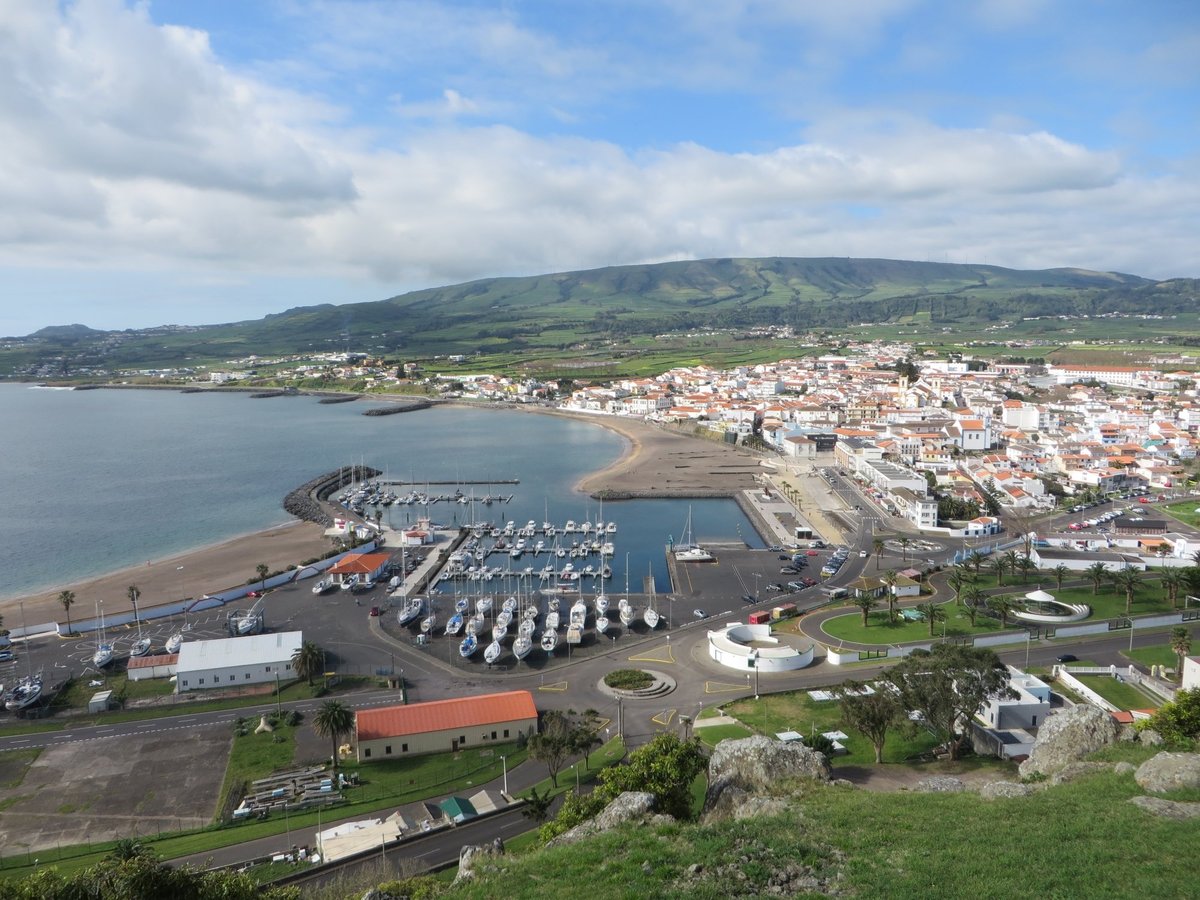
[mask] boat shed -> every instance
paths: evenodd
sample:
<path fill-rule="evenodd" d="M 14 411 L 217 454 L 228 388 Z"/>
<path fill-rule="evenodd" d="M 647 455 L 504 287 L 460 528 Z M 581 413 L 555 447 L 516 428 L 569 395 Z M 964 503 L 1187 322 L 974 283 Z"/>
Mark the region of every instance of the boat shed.
<path fill-rule="evenodd" d="M 127 677 L 129 681 L 137 681 L 155 678 L 163 678 L 175 675 L 178 661 L 178 654 L 162 654 L 153 656 L 131 657 L 127 662 Z"/>
<path fill-rule="evenodd" d="M 521 734 L 531 734 L 537 731 L 538 715 L 531 692 L 522 690 L 356 711 L 357 758 L 360 762 L 457 750 L 513 742 Z"/>
<path fill-rule="evenodd" d="M 176 670 L 176 689 L 178 693 L 209 689 L 228 689 L 295 678 L 292 668 L 292 660 L 302 644 L 302 631 L 290 631 L 220 639 L 184 642 L 180 648 Z"/>

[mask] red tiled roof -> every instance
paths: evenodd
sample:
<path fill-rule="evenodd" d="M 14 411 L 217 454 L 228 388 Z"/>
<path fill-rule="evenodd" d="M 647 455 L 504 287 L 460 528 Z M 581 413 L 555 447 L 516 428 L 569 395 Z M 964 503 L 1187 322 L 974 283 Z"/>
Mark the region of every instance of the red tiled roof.
<path fill-rule="evenodd" d="M 127 669 L 138 669 L 159 666 L 176 665 L 178 661 L 178 654 L 164 654 L 162 655 L 140 657 L 130 657 L 127 663 Z"/>
<path fill-rule="evenodd" d="M 537 711 L 531 693 L 523 690 L 367 710 L 356 711 L 356 728 L 359 741 L 363 741 L 475 727 L 497 723 L 537 718 Z"/>
<path fill-rule="evenodd" d="M 344 558 L 328 570 L 330 574 L 368 574 L 374 572 L 384 566 L 390 559 L 390 553 L 365 553 L 351 555 Z"/>

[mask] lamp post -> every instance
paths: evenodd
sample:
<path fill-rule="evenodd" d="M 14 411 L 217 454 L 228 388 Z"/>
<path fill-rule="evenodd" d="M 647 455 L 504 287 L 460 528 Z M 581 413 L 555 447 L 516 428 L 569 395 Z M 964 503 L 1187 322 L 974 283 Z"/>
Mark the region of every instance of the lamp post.
<path fill-rule="evenodd" d="M 503 792 L 507 797 L 508 793 L 507 768 L 506 763 L 506 756 L 502 755 L 500 758 L 502 763 L 503 771 Z"/>
<path fill-rule="evenodd" d="M 760 587 L 761 573 L 755 572 L 754 576 L 756 584 L 755 593 L 755 601 L 758 602 L 760 598 Z"/>

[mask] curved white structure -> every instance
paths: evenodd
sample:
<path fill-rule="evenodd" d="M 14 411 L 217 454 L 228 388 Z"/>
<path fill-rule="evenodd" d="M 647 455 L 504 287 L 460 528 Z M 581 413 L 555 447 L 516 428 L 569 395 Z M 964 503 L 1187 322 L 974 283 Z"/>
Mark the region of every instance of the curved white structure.
<path fill-rule="evenodd" d="M 782 642 L 771 634 L 771 626 L 738 623 L 708 633 L 709 654 L 712 659 L 724 666 L 741 671 L 781 672 L 804 668 L 813 662 L 814 646 L 810 644 L 805 650 L 798 650 Z M 771 645 L 751 647 L 750 643 Z"/>
<path fill-rule="evenodd" d="M 1085 604 L 1068 604 L 1057 600 L 1050 594 L 1041 590 L 1037 590 L 1024 595 L 1025 599 L 1031 602 L 1063 610 L 1063 613 L 1037 613 L 1020 610 L 1014 610 L 1011 614 L 1014 619 L 1027 622 L 1050 624 L 1060 624 L 1081 621 L 1088 618 L 1091 614 L 1091 607 Z"/>

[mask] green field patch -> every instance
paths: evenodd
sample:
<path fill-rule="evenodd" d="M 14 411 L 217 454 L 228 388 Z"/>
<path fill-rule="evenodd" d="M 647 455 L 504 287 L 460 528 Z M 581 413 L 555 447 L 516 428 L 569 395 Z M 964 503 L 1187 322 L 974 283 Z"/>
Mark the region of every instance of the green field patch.
<path fill-rule="evenodd" d="M 738 739 L 752 736 L 755 732 L 742 725 L 735 723 L 731 724 L 717 725 L 695 729 L 694 734 L 707 746 L 711 748 L 721 741 L 728 739 Z"/>
<path fill-rule="evenodd" d="M 898 618 L 896 622 L 888 622 L 886 609 L 874 610 L 868 614 L 868 626 L 863 627 L 861 612 L 850 613 L 825 621 L 821 629 L 832 638 L 843 641 L 867 644 L 886 645 L 926 641 L 950 637 L 1001 631 L 1000 622 L 983 615 L 977 615 L 974 627 L 964 609 L 951 603 L 940 606 L 948 614 L 945 622 L 935 624 L 934 637 L 930 637 L 928 624 L 922 621 L 907 621 Z M 1010 619 L 1008 629 L 1015 628 L 1015 623 Z"/>
<path fill-rule="evenodd" d="M 1133 685 L 1110 676 L 1073 674 L 1077 680 L 1120 709 L 1124 710 L 1156 708 L 1160 705 L 1161 701 L 1152 698 Z"/>
<path fill-rule="evenodd" d="M 1122 655 L 1135 661 L 1148 668 L 1155 665 L 1163 665 L 1174 671 L 1178 664 L 1178 658 L 1168 644 L 1137 648 L 1121 651 Z"/>

